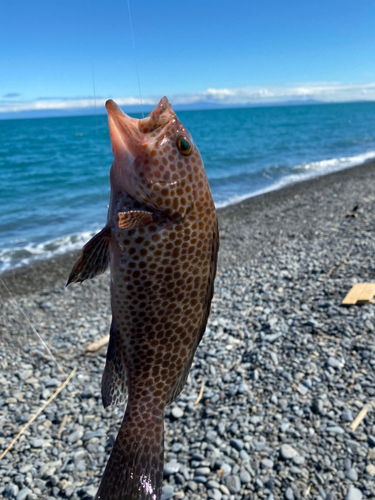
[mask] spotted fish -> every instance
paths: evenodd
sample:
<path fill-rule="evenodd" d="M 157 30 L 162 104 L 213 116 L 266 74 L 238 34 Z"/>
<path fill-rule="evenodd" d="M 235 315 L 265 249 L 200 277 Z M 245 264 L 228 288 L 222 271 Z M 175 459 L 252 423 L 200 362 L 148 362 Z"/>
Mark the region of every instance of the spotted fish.
<path fill-rule="evenodd" d="M 200 154 L 190 134 L 178 119 L 165 96 L 147 117 L 140 120 L 126 116 L 112 100 L 106 102 L 114 161 L 110 170 L 111 196 L 106 227 L 84 246 L 67 282 L 80 282 L 104 272 L 110 264 L 112 321 L 106 363 L 102 379 L 102 396 L 104 408 L 128 400 L 124 418 L 102 478 L 96 500 L 156 500 L 160 499 L 163 474 L 163 411 L 180 393 L 186 381 L 194 354 L 205 330 L 212 298 L 219 242 L 217 216 Z"/>

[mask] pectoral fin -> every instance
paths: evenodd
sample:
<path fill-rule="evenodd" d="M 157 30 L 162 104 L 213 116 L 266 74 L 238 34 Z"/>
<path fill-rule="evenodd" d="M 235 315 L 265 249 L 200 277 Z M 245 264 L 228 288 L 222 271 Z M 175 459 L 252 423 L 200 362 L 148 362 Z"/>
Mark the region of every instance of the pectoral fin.
<path fill-rule="evenodd" d="M 71 272 L 66 286 L 73 282 L 82 282 L 87 279 L 90 279 L 105 272 L 109 264 L 109 245 L 111 233 L 111 229 L 107 226 L 106 226 L 97 234 L 83 247 L 80 255 Z"/>
<path fill-rule="evenodd" d="M 153 221 L 153 215 L 151 212 L 141 211 L 129 211 L 127 212 L 119 212 L 118 214 L 119 220 L 118 224 L 120 229 L 124 229 L 128 228 L 145 226 Z"/>

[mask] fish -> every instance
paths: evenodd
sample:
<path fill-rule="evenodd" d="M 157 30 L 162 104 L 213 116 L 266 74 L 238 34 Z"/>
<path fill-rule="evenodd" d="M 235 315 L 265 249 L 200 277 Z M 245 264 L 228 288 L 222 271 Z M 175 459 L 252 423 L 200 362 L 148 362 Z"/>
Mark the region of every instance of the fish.
<path fill-rule="evenodd" d="M 139 119 L 128 116 L 110 99 L 106 103 L 113 158 L 110 174 L 111 193 L 106 226 L 84 246 L 70 274 L 67 284 L 93 278 L 110 267 L 110 286 L 112 319 L 106 362 L 102 378 L 102 399 L 104 407 L 126 402 L 125 414 L 102 477 L 95 500 L 160 500 L 164 460 L 164 409 L 176 399 L 185 385 L 195 352 L 205 331 L 213 295 L 219 245 L 218 220 L 202 158 L 189 132 L 179 120 L 167 98 L 163 97 L 147 117 Z"/>

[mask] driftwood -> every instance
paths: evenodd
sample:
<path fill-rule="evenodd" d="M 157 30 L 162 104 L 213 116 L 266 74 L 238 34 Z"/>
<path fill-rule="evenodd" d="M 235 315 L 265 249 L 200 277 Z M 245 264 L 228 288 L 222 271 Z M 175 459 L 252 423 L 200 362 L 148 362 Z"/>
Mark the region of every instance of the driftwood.
<path fill-rule="evenodd" d="M 107 335 L 97 341 L 90 344 L 85 348 L 86 352 L 94 352 L 98 350 L 102 347 L 106 345 L 109 341 L 109 335 Z"/>
<path fill-rule="evenodd" d="M 43 404 L 41 408 L 34 414 L 20 431 L 17 435 L 11 442 L 8 447 L 4 450 L 0 456 L 0 460 L 8 453 L 17 441 L 27 429 L 31 424 L 43 411 L 55 398 L 65 387 L 76 372 L 77 368 L 74 368 L 63 383 L 48 400 L 47 402 Z"/>

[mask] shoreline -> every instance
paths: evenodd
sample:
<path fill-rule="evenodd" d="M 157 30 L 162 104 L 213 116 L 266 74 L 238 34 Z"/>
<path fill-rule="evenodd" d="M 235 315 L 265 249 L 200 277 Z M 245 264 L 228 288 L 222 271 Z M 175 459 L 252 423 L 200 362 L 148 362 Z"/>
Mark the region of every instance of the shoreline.
<path fill-rule="evenodd" d="M 303 231 L 305 230 L 296 218 L 309 216 L 308 212 L 312 205 L 319 205 L 319 193 L 330 191 L 338 191 L 334 209 L 338 213 L 345 207 L 349 212 L 351 208 L 348 200 L 356 201 L 355 193 L 351 196 L 344 196 L 340 195 L 341 185 L 350 182 L 366 182 L 367 178 L 370 184 L 375 176 L 375 160 L 371 160 L 362 164 L 297 182 L 278 189 L 247 198 L 240 202 L 217 209 L 221 238 L 221 247 L 223 251 L 223 241 L 229 237 L 233 221 L 241 220 L 246 224 L 251 224 L 251 228 L 257 235 L 257 241 L 259 237 L 268 238 L 260 226 L 260 222 L 269 229 L 268 239 L 276 236 L 275 228 L 288 231 L 290 227 Z M 62 281 L 66 282 L 72 267 L 81 250 L 76 250 L 45 259 L 38 259 L 29 264 L 1 272 L 0 277 L 15 296 L 25 295 L 50 286 Z M 279 212 L 284 210 L 288 211 L 290 217 L 289 221 L 282 220 Z M 225 259 L 222 250 L 219 254 L 219 265 Z M 253 242 L 249 242 L 249 248 L 256 251 Z M 315 202 L 311 203 L 311 196 L 315 193 Z M 269 213 L 264 217 L 258 218 L 260 213 L 264 214 Z M 306 197 L 310 198 L 310 203 L 305 202 Z M 0 297 L 4 296 L 4 292 L 0 292 Z M 320 214 L 324 221 L 324 213 Z"/>

